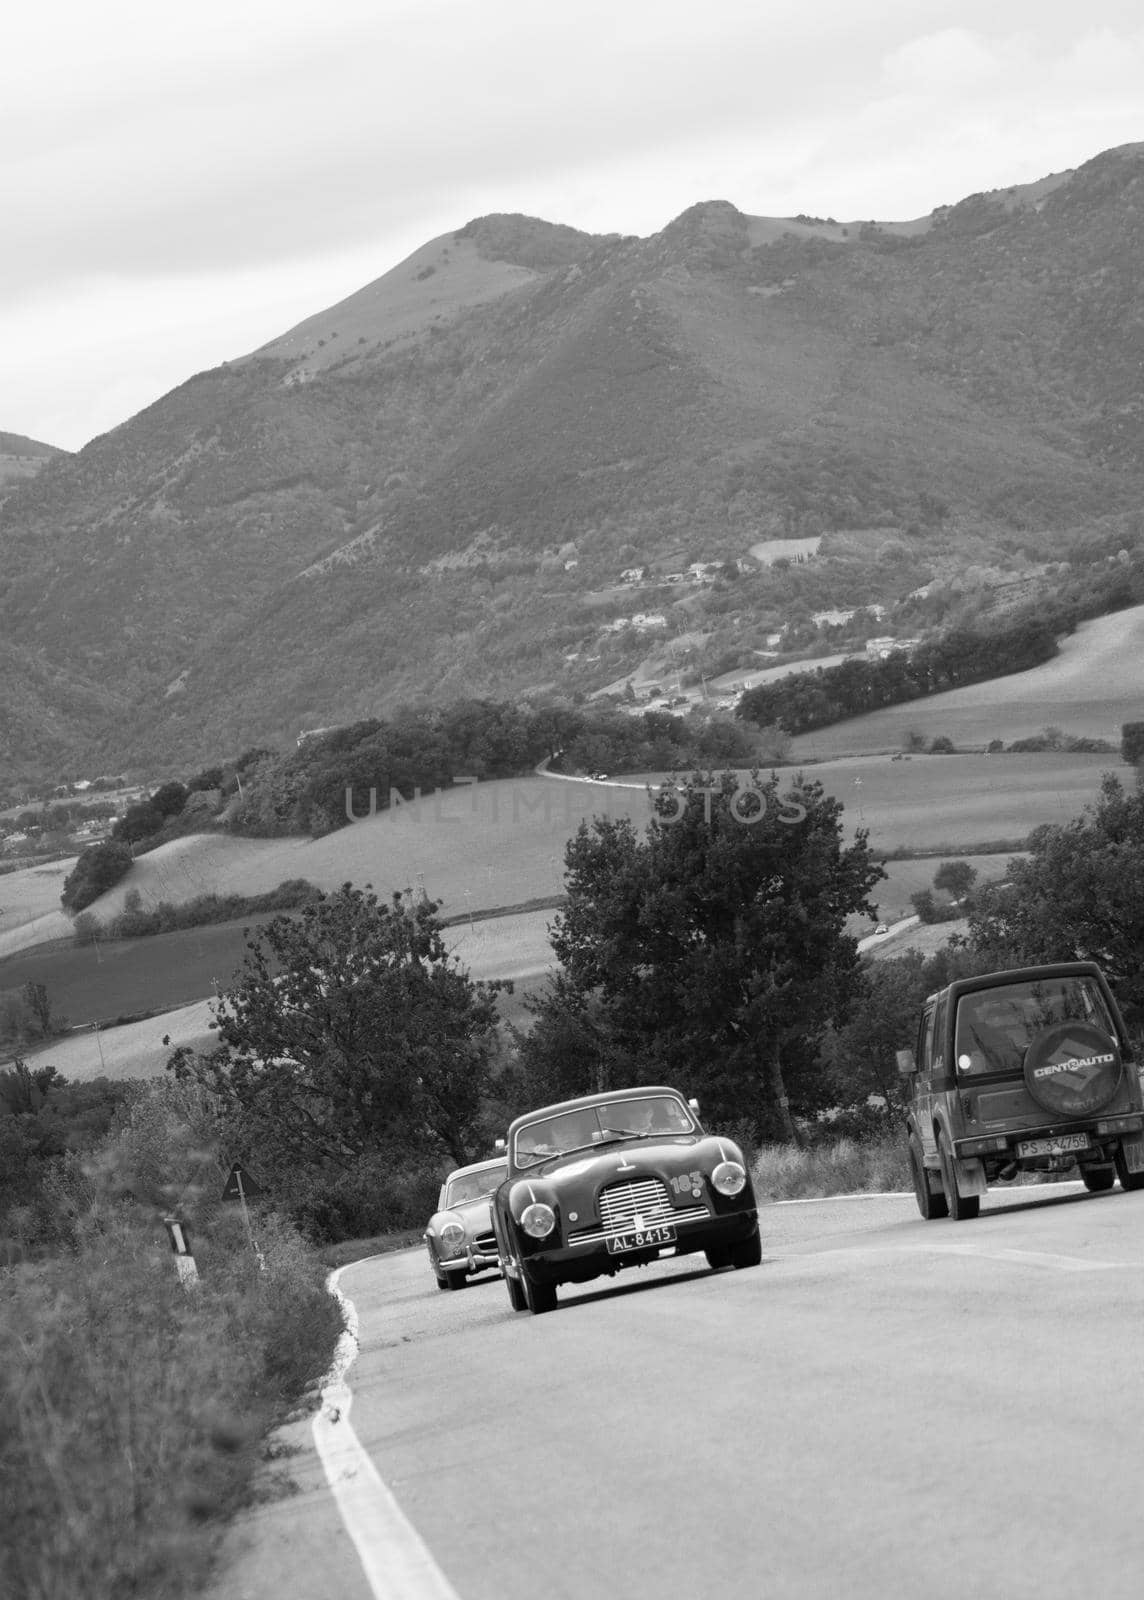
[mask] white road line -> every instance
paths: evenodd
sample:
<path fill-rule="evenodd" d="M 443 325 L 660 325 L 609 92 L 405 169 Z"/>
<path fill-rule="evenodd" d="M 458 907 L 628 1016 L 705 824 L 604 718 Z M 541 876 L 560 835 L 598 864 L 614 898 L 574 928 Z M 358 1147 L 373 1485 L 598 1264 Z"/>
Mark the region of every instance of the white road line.
<path fill-rule="evenodd" d="M 340 1268 L 329 1276 L 328 1287 L 341 1303 L 346 1322 L 331 1370 L 321 1386 L 322 1405 L 312 1424 L 315 1445 L 344 1524 L 357 1551 L 364 1574 L 375 1600 L 460 1600 L 383 1481 L 349 1421 L 353 1393 L 344 1378 L 358 1351 L 356 1309 L 337 1284 Z"/>
<path fill-rule="evenodd" d="M 1121 1261 L 1096 1260 L 1058 1254 L 1010 1249 L 989 1250 L 967 1243 L 934 1241 L 927 1243 L 838 1247 L 803 1253 L 791 1252 L 781 1254 L 780 1259 L 787 1261 L 807 1261 L 826 1256 L 844 1258 L 899 1257 L 910 1254 L 933 1255 L 955 1255 L 984 1261 L 990 1260 L 1012 1265 L 1043 1268 L 1065 1272 L 1095 1272 L 1127 1269 L 1132 1264 Z"/>
<path fill-rule="evenodd" d="M 809 1197 L 760 1202 L 760 1209 L 773 1205 L 829 1204 L 838 1201 L 878 1200 L 890 1198 L 913 1198 L 913 1190 L 905 1191 L 865 1191 L 846 1194 Z M 1067 1180 L 1060 1182 L 1022 1185 L 1010 1190 L 995 1190 L 990 1192 L 993 1197 L 1021 1197 L 1043 1190 L 1059 1193 L 1070 1192 L 1082 1188 L 1081 1180 Z"/>

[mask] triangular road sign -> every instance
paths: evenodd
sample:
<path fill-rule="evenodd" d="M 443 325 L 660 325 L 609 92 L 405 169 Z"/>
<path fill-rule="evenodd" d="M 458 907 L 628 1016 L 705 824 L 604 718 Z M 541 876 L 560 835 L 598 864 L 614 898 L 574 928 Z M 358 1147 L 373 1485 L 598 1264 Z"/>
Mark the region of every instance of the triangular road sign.
<path fill-rule="evenodd" d="M 231 1170 L 221 1196 L 222 1201 L 256 1198 L 262 1194 L 261 1186 L 243 1169 L 238 1165 L 234 1165 Z"/>

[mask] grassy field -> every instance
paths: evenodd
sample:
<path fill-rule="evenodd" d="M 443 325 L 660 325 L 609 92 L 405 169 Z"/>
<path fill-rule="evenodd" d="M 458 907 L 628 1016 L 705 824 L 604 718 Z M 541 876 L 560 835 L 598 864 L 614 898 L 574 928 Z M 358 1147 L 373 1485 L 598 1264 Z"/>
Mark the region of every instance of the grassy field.
<path fill-rule="evenodd" d="M 1058 657 L 1030 670 L 868 714 L 794 739 L 794 750 L 800 757 L 835 757 L 858 752 L 901 749 L 909 730 L 918 729 L 928 738 L 948 736 L 956 746 L 982 747 L 997 738 L 1007 743 L 1038 734 L 1047 726 L 1056 726 L 1069 735 L 1104 738 L 1119 748 L 1121 723 L 1144 718 L 1144 605 L 1086 622 L 1062 642 Z"/>
<path fill-rule="evenodd" d="M 209 999 L 218 983 L 225 987 L 246 952 L 243 929 L 270 920 L 265 916 L 129 941 L 31 950 L 0 963 L 0 990 L 17 988 L 29 980 L 46 983 L 54 1008 L 75 1027 L 151 1010 L 162 1015 L 103 1031 L 73 1034 L 24 1052 L 41 1064 L 49 1061 L 69 1079 L 87 1079 L 105 1072 L 116 1077 L 141 1077 L 162 1071 L 171 1047 L 184 1044 L 206 1049 L 211 1042 Z M 474 978 L 511 978 L 515 992 L 501 995 L 500 1012 L 508 1021 L 523 1021 L 525 996 L 541 985 L 552 958 L 547 931 L 553 912 L 537 911 L 447 928 L 444 939 Z M 171 1046 L 161 1045 L 165 1033 L 171 1037 Z"/>
<path fill-rule="evenodd" d="M 3 954 L 8 937 L 17 929 L 22 929 L 42 918 L 51 917 L 62 924 L 65 920 L 60 908 L 60 896 L 65 878 L 75 864 L 75 857 L 29 867 L 0 876 L 0 954 Z"/>
<path fill-rule="evenodd" d="M 288 878 L 302 877 L 329 891 L 346 881 L 372 884 L 380 894 L 418 887 L 443 903 L 446 914 L 478 913 L 556 893 L 563 888 L 563 847 L 582 819 L 597 813 L 631 817 L 641 828 L 650 814 L 644 785 L 658 774 L 600 783 L 533 776 L 495 782 L 397 807 L 322 838 L 249 839 L 214 833 L 178 839 L 138 859 L 124 879 L 89 909 L 102 921 L 116 914 L 133 888 L 146 906 L 165 900 L 178 903 L 209 891 L 251 895 L 266 892 Z M 808 766 L 806 770 L 844 803 L 849 824 L 867 827 L 874 845 L 891 850 L 902 846 L 963 851 L 985 841 L 1022 839 L 1033 826 L 1073 816 L 1097 794 L 1102 772 L 1110 768 L 1132 777 L 1114 756 L 1051 755 L 920 757 L 894 762 L 890 756 L 856 757 Z M 50 912 L 0 935 L 0 957 L 66 932 L 70 925 L 61 914 Z M 0 881 L 0 904 L 20 905 L 30 914 L 43 904 L 55 882 L 30 869 L 35 883 L 19 872 Z"/>
<path fill-rule="evenodd" d="M 871 898 L 878 908 L 878 920 L 889 923 L 914 914 L 910 898 L 915 892 L 932 889 L 932 877 L 943 859 L 966 860 L 978 873 L 977 886 L 1004 879 L 1011 856 L 1007 854 L 973 855 L 954 855 L 885 862 L 886 880 L 875 886 Z M 871 931 L 864 921 L 860 930 L 856 923 L 849 931 L 865 933 Z M 894 943 L 908 935 L 895 936 Z"/>

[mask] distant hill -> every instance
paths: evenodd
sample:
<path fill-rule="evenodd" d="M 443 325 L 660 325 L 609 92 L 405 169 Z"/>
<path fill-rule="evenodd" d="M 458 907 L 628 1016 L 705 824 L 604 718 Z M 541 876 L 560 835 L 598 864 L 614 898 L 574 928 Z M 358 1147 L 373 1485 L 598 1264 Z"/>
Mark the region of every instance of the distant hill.
<path fill-rule="evenodd" d="M 13 483 L 35 476 L 52 458 L 68 454 L 61 449 L 14 433 L 0 431 L 0 498 Z"/>
<path fill-rule="evenodd" d="M 714 636 L 757 615 L 898 597 L 950 563 L 1007 554 L 1018 574 L 1063 532 L 1099 526 L 1130 537 L 1144 486 L 1144 335 L 1138 264 L 1144 259 L 1144 145 L 1128 145 L 1037 183 L 973 196 L 906 223 L 750 217 L 720 199 L 696 204 L 649 239 L 590 235 L 532 218 L 488 216 L 431 242 L 381 278 L 254 352 L 196 377 L 73 456 L 58 456 L 0 504 L 0 633 L 8 652 L 0 682 L 0 768 L 20 774 L 71 765 L 177 767 L 422 698 L 596 688 L 629 672 L 640 627 Z M 660 578 L 695 561 L 732 561 L 762 539 L 826 535 L 812 568 L 757 574 L 714 598 L 688 587 L 624 590 L 619 571 L 644 563 Z"/>

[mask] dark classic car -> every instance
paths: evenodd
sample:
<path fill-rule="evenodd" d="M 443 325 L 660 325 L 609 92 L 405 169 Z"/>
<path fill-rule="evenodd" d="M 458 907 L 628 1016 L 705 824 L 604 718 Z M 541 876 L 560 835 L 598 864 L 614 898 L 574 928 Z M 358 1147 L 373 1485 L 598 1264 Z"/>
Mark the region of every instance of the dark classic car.
<path fill-rule="evenodd" d="M 430 1220 L 424 1236 L 432 1269 L 439 1289 L 461 1289 L 472 1274 L 499 1267 L 499 1257 L 490 1215 L 492 1194 L 505 1177 L 506 1163 L 503 1156 L 454 1170 L 441 1187 L 437 1211 Z"/>
<path fill-rule="evenodd" d="M 755 1197 L 742 1152 L 731 1140 L 704 1132 L 694 1105 L 673 1089 L 659 1086 L 597 1094 L 530 1112 L 511 1123 L 506 1140 L 507 1176 L 494 1198 L 492 1218 L 512 1309 L 540 1313 L 555 1309 L 558 1284 L 583 1282 L 666 1256 L 703 1251 L 712 1268 L 754 1266 L 762 1259 Z"/>

